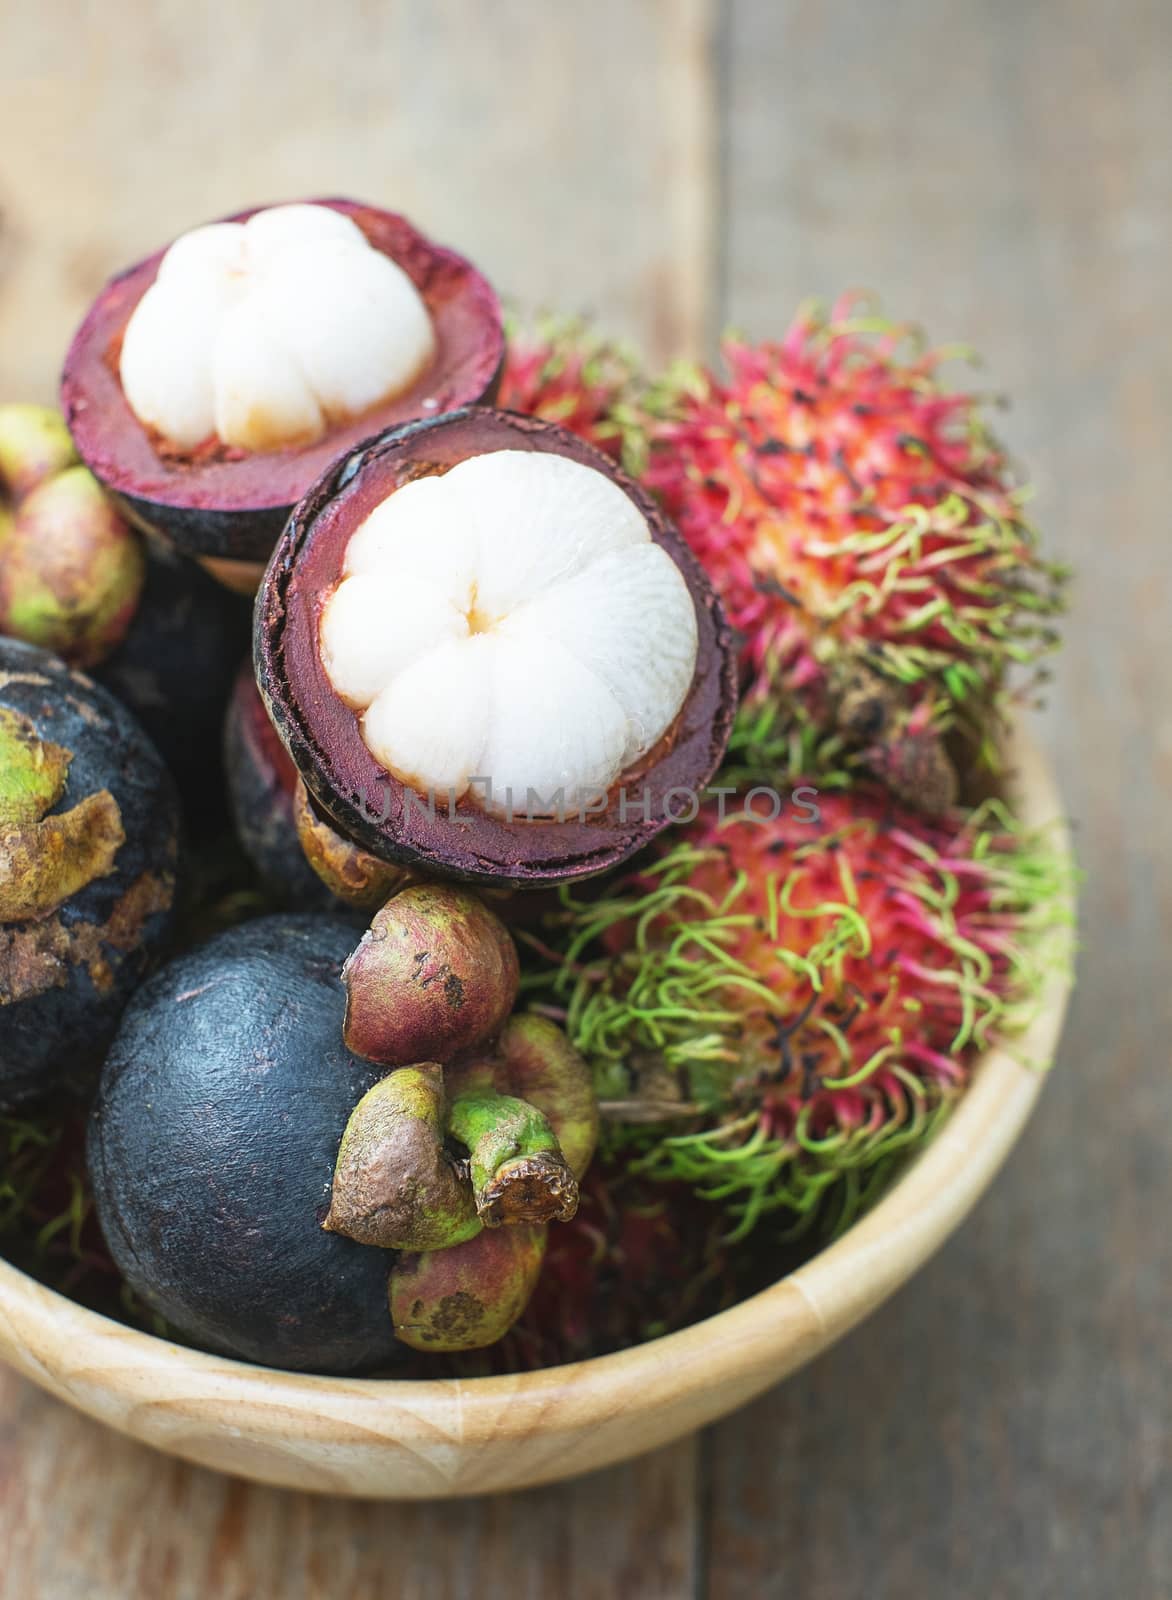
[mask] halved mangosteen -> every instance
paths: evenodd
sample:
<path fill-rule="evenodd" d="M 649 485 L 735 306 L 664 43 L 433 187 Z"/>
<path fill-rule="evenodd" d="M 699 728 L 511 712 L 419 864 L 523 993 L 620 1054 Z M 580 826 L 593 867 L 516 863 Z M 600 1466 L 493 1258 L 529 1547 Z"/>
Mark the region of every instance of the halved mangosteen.
<path fill-rule="evenodd" d="M 403 217 L 352 200 L 328 199 L 293 205 L 251 209 L 199 228 L 119 275 L 104 288 L 75 337 L 66 361 L 61 390 L 65 416 L 81 457 L 136 523 L 164 533 L 230 581 L 245 583 L 251 563 L 255 582 L 291 509 L 335 457 L 386 427 L 495 397 L 505 342 L 496 293 L 470 262 L 425 238 Z"/>
<path fill-rule="evenodd" d="M 258 595 L 254 639 L 256 677 L 274 723 L 317 805 L 345 835 L 379 857 L 469 881 L 531 887 L 598 873 L 616 865 L 697 805 L 723 754 L 737 704 L 731 631 L 702 569 L 656 504 L 608 458 L 555 424 L 483 408 L 469 408 L 393 430 L 335 463 L 290 517 Z"/>

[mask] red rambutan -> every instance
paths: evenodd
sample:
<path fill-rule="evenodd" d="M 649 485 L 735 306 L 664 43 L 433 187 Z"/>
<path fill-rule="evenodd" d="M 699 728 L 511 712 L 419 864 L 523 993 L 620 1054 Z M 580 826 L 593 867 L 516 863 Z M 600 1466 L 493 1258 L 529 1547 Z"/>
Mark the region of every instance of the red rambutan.
<path fill-rule="evenodd" d="M 595 336 L 581 320 L 548 317 L 529 329 L 510 328 L 498 405 L 559 424 L 587 440 L 637 474 L 645 463 L 646 425 L 636 403 L 643 385 L 635 355 L 624 346 Z"/>
<path fill-rule="evenodd" d="M 594 1166 L 583 1183 L 578 1213 L 570 1222 L 552 1229 L 540 1279 L 528 1307 L 509 1337 L 503 1357 L 526 1369 L 588 1358 L 659 1337 L 727 1307 L 750 1285 L 748 1260 L 736 1260 L 722 1237 L 721 1219 L 695 1197 L 686 1184 L 660 1185 L 615 1163 Z"/>
<path fill-rule="evenodd" d="M 562 1006 L 572 1039 L 593 1064 L 611 1151 L 622 1150 L 640 1173 L 681 1182 L 728 1206 L 739 1238 L 767 1211 L 785 1209 L 798 1224 L 833 1232 L 846 1225 L 885 1183 L 896 1157 L 922 1140 L 963 1090 L 978 1052 L 1021 1025 L 1033 1008 L 1048 956 L 1036 933 L 1069 915 L 1068 865 L 1042 838 L 1022 834 L 999 803 L 929 822 L 876 791 L 821 795 L 820 816 L 739 814 L 720 821 L 702 816 L 652 865 L 611 885 L 600 899 L 564 897 L 566 910 L 551 932 L 560 966 L 536 985 L 539 997 Z"/>
<path fill-rule="evenodd" d="M 819 757 L 867 767 L 920 810 L 947 809 L 956 791 L 941 741 L 958 724 L 990 757 L 989 710 L 1012 663 L 1033 663 L 1057 641 L 1050 621 L 1061 608 L 1062 571 L 1042 561 L 1005 457 L 987 429 L 978 397 L 946 388 L 938 370 L 948 351 L 909 349 L 911 330 L 858 314 L 857 303 L 845 298 L 827 315 L 812 305 L 801 310 L 783 339 L 754 346 L 731 340 L 724 345 L 725 377 L 693 369 L 668 379 L 657 396 L 645 477 L 709 572 L 742 641 L 746 694 L 740 749 L 773 743 L 768 768 L 799 751 L 807 772 L 818 737 L 832 735 L 838 746 Z"/>

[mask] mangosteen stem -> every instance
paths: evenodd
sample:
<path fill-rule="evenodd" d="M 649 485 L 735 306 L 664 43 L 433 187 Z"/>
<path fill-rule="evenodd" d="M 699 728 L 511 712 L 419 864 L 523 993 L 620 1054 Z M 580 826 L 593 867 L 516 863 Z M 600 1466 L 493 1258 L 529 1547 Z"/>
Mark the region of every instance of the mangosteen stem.
<path fill-rule="evenodd" d="M 450 1099 L 475 1092 L 494 1091 L 521 1099 L 547 1117 L 565 1162 L 579 1181 L 589 1166 L 598 1139 L 599 1115 L 591 1068 L 558 1025 L 547 1017 L 530 1012 L 512 1015 L 492 1049 L 480 1057 L 467 1058 L 446 1068 L 445 1079 Z"/>
<path fill-rule="evenodd" d="M 455 1098 L 448 1112 L 448 1130 L 469 1150 L 469 1170 L 477 1214 L 486 1226 L 568 1220 L 577 1211 L 578 1184 L 562 1153 L 558 1140 L 546 1116 L 526 1101 L 485 1089 L 471 1089 Z"/>

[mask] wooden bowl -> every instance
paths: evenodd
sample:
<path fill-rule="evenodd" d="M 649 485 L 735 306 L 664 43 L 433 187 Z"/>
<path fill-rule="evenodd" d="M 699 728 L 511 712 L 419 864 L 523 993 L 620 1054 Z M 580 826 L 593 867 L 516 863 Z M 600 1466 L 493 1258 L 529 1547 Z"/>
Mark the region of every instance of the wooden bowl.
<path fill-rule="evenodd" d="M 1038 1067 L 1054 1055 L 1068 996 L 1069 981 L 1056 972 L 1032 1026 L 1010 1054 L 994 1049 L 979 1064 L 973 1083 L 942 1130 L 874 1210 L 825 1251 L 769 1289 L 695 1326 L 634 1349 L 572 1365 L 517 1376 L 423 1381 L 338 1379 L 286 1374 L 196 1352 L 124 1326 L 82 1308 L 0 1261 L 0 1356 L 48 1392 L 141 1441 L 190 1461 L 258 1481 L 307 1490 L 390 1499 L 442 1497 L 508 1490 L 564 1478 L 650 1451 L 732 1411 L 822 1352 L 886 1299 L 931 1256 L 968 1213 L 1001 1166 L 1033 1107 L 1045 1079 Z M 1019 738 L 1012 747 L 1018 806 L 1029 825 L 1056 823 L 1061 809 L 1048 772 L 1033 746 Z"/>

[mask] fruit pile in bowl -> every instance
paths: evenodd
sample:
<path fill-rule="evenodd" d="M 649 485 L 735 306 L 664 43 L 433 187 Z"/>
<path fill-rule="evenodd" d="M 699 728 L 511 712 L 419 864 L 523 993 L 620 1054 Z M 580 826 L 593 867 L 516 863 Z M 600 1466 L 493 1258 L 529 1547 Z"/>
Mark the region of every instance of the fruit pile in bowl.
<path fill-rule="evenodd" d="M 776 341 L 726 344 L 719 371 L 679 365 L 659 375 L 572 323 L 507 333 L 493 289 L 470 263 L 377 207 L 334 200 L 259 208 L 192 230 L 103 289 L 66 356 L 61 410 L 0 404 L 0 1289 L 0 1353 L 54 1393 L 162 1448 L 268 1481 L 386 1496 L 455 1493 L 541 1481 L 635 1453 L 719 1415 L 813 1355 L 905 1279 L 957 1224 L 998 1167 L 1035 1099 L 1062 1017 L 1072 876 L 1056 796 L 1015 722 L 1056 642 L 1065 575 L 1041 556 L 1019 485 L 972 395 L 946 382 L 940 356 L 854 302 L 802 310 Z"/>

